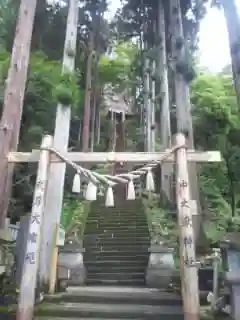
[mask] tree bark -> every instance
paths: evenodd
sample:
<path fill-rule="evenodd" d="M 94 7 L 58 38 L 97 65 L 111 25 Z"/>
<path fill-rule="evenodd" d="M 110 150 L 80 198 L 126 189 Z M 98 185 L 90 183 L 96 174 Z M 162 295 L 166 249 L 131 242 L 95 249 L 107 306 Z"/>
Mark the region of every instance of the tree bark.
<path fill-rule="evenodd" d="M 40 266 L 39 270 L 40 276 L 40 285 L 48 287 L 51 267 L 51 263 L 53 251 L 52 251 L 55 246 L 55 240 L 53 236 L 56 224 L 59 224 L 62 210 L 62 202 L 63 200 L 66 163 L 51 164 L 47 193 L 45 210 L 48 213 L 44 218 L 42 230 L 42 236 L 40 258 Z M 67 22 L 62 70 L 73 73 L 75 69 L 76 42 L 77 38 L 78 17 L 79 7 L 78 0 L 70 0 Z M 69 140 L 69 134 L 71 115 L 71 106 L 64 106 L 59 103 L 57 107 L 54 136 L 54 147 L 61 151 L 67 151 Z"/>
<path fill-rule="evenodd" d="M 87 68 L 86 82 L 85 95 L 84 110 L 83 131 L 83 152 L 87 152 L 89 149 L 89 137 L 90 127 L 89 129 L 90 121 L 90 112 L 91 93 L 92 87 L 91 89 L 92 83 L 92 59 L 93 55 L 94 39 L 94 33 L 90 30 L 89 41 L 88 49 Z"/>
<path fill-rule="evenodd" d="M 17 151 L 21 122 L 23 105 L 26 83 L 29 60 L 32 34 L 36 8 L 37 0 L 22 0 L 19 11 L 18 23 L 17 24 L 15 38 L 13 46 L 11 62 L 8 75 L 4 97 L 3 110 L 0 126 L 0 196 L 0 228 L 4 227 L 10 196 L 11 182 L 14 166 L 12 165 L 8 165 L 7 157 L 10 150 Z"/>
<path fill-rule="evenodd" d="M 181 73 L 175 68 L 174 72 L 175 92 L 176 106 L 177 128 L 178 133 L 184 133 L 187 138 L 187 145 L 189 149 L 194 149 L 194 143 L 193 128 L 191 110 L 191 103 L 190 99 L 189 86 Z M 184 55 L 186 50 L 184 40 L 180 2 L 179 0 L 171 0 L 170 4 L 171 12 L 171 26 L 173 34 L 172 41 L 172 58 L 176 61 Z M 191 199 L 197 201 L 197 206 L 198 214 L 193 218 L 198 221 L 195 224 L 196 227 L 194 231 L 196 239 L 198 239 L 200 234 L 201 228 L 201 208 L 199 195 L 198 174 L 195 163 L 188 164 L 189 173 L 190 187 Z M 181 47 L 177 46 L 177 40 L 183 39 L 183 44 Z"/>
<path fill-rule="evenodd" d="M 236 90 L 237 100 L 239 106 L 240 108 L 240 20 L 238 15 L 238 11 L 235 3 L 234 0 L 221 0 L 222 8 L 223 6 L 226 21 L 229 38 L 230 51 L 232 64 L 232 70 L 234 82 L 235 90 Z"/>
<path fill-rule="evenodd" d="M 166 45 L 166 33 L 165 16 L 164 5 L 163 0 L 158 0 L 158 24 L 157 33 L 158 33 L 160 49 L 158 51 L 158 65 L 157 63 L 158 71 L 158 76 L 160 80 L 160 84 L 161 104 L 161 114 L 160 119 L 161 135 L 160 133 L 161 141 L 161 145 L 164 150 L 171 147 L 171 135 L 170 112 L 169 90 L 168 75 L 168 67 Z M 171 185 L 172 166 L 171 164 L 163 163 L 161 167 L 161 188 L 165 195 L 167 196 L 168 200 L 172 200 L 171 197 Z"/>

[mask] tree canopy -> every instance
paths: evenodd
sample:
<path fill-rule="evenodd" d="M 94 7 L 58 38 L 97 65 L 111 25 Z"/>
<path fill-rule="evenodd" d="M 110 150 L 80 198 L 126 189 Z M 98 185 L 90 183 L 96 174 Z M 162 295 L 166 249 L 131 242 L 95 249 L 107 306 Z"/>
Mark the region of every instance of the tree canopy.
<path fill-rule="evenodd" d="M 223 73 L 216 75 L 206 74 L 199 74 L 191 85 L 191 96 L 193 108 L 194 132 L 197 149 L 209 150 L 216 149 L 220 150 L 224 161 L 220 164 L 205 165 L 201 166 L 200 186 L 207 202 L 208 211 L 212 214 L 207 215 L 205 227 L 212 242 L 218 241 L 223 233 L 234 228 L 239 228 L 239 218 L 240 200 L 239 196 L 240 180 L 239 160 L 240 156 L 240 142 L 238 138 L 240 133 L 240 116 L 233 85 L 232 79 L 226 68 Z M 123 2 L 123 7 L 118 11 L 113 24 L 108 23 L 103 17 L 102 13 L 106 10 L 107 5 L 105 0 L 93 1 L 82 1 L 78 30 L 78 40 L 76 66 L 76 71 L 71 89 L 74 96 L 69 148 L 79 149 L 79 132 L 83 117 L 86 71 L 86 63 L 88 56 L 87 46 L 90 31 L 98 30 L 98 46 L 94 48 L 94 60 L 99 76 L 97 86 L 100 92 L 105 83 L 109 83 L 129 88 L 134 91 L 141 78 L 141 53 L 137 45 L 128 39 L 138 35 L 144 21 L 150 21 L 156 11 L 156 1 L 144 0 L 129 0 Z M 57 101 L 55 89 L 61 82 L 61 64 L 66 25 L 67 7 L 56 5 L 52 6 L 43 1 L 39 1 L 37 10 L 32 43 L 32 51 L 22 120 L 19 150 L 29 151 L 38 147 L 44 133 L 53 134 Z M 5 0 L 0 3 L 0 94 L 2 100 L 13 40 L 19 1 Z M 15 220 L 30 210 L 36 169 L 35 165 L 18 165 L 15 171 L 14 186 L 11 201 L 10 214 Z M 188 1 L 181 1 L 186 36 L 196 40 L 200 18 L 205 14 L 205 1 Z M 127 143 L 132 151 L 141 151 L 142 143 L 137 121 L 128 124 Z M 96 139 L 94 150 L 106 150 L 104 139 L 109 135 L 106 124 L 106 117 L 102 115 L 102 120 L 100 140 Z M 77 216 L 78 208 L 74 197 L 67 196 L 64 207 L 64 211 Z M 166 224 L 164 232 L 168 235 L 173 227 L 167 216 L 161 213 L 162 226 Z M 72 173 L 67 171 L 66 184 L 66 195 L 69 195 Z M 102 109 L 101 96 L 97 106 Z M 165 1 L 166 13 L 168 9 L 168 1 Z M 66 216 L 63 224 L 68 224 Z M 158 201 L 154 202 L 154 206 L 158 206 Z M 108 51 L 112 46 L 112 54 Z"/>

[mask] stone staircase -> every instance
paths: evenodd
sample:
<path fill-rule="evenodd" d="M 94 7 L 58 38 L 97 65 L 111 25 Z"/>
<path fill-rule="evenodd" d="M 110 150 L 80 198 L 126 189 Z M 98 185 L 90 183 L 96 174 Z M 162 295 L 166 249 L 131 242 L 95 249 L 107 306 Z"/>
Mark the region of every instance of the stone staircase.
<path fill-rule="evenodd" d="M 85 252 L 84 257 L 84 264 L 86 268 L 87 276 L 86 283 L 89 285 L 96 285 L 100 284 L 105 285 L 114 285 L 143 286 L 145 283 L 145 273 L 148 263 L 148 250 L 150 242 L 147 220 L 142 204 L 141 200 L 133 201 L 120 201 L 116 203 L 114 208 L 106 208 L 104 203 L 99 201 L 92 205 L 85 228 L 84 243 Z"/>
<path fill-rule="evenodd" d="M 83 245 L 85 249 L 84 258 L 84 263 L 86 270 L 86 286 L 77 286 L 77 282 L 70 285 L 64 293 L 46 296 L 43 302 L 35 308 L 35 320 L 70 320 L 85 319 L 100 320 L 107 319 L 118 320 L 122 319 L 155 320 L 183 320 L 182 301 L 179 295 L 145 287 L 145 276 L 148 264 L 150 240 L 147 220 L 141 200 L 129 201 L 118 201 L 115 196 L 116 202 L 114 208 L 106 208 L 104 202 L 98 200 L 92 204 L 85 227 L 85 231 Z"/>
<path fill-rule="evenodd" d="M 62 320 L 66 319 L 70 320 L 85 319 L 99 320 L 108 319 L 117 320 L 121 319 L 156 320 L 183 320 L 183 315 L 180 296 L 156 290 L 152 290 L 144 288 L 109 287 L 99 287 L 89 286 L 87 287 L 72 287 L 68 288 L 67 292 L 46 297 L 46 301 L 37 307 L 35 320 Z"/>

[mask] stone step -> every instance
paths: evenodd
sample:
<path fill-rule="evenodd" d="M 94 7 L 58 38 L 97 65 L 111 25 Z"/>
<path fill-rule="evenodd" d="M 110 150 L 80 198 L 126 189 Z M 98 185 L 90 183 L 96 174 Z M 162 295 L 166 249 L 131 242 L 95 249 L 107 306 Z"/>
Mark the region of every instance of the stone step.
<path fill-rule="evenodd" d="M 101 272 L 106 273 L 126 273 L 130 272 L 130 273 L 134 272 L 139 273 L 137 272 L 144 273 L 147 266 L 147 264 L 146 263 L 139 265 L 130 265 L 132 264 L 125 265 L 121 265 L 121 263 L 120 263 L 117 265 L 106 265 L 100 264 L 90 265 L 85 263 L 85 265 L 87 268 L 87 272 L 90 273 L 97 273 Z"/>
<path fill-rule="evenodd" d="M 134 251 L 143 248 L 144 248 L 147 252 L 150 245 L 147 241 L 147 243 L 137 242 L 137 241 L 130 243 L 129 242 L 111 241 L 105 242 L 86 243 L 85 241 L 84 246 L 88 252 L 89 249 L 93 250 L 98 249 L 100 250 L 98 251 L 113 250 L 124 251 L 125 248 L 130 249 L 128 250 Z"/>
<path fill-rule="evenodd" d="M 129 235 L 129 237 L 128 238 L 127 234 L 122 234 L 124 235 L 117 233 L 119 234 L 114 233 L 106 232 L 101 234 L 95 235 L 85 235 L 83 240 L 87 243 L 88 242 L 93 242 L 99 240 L 99 241 L 114 240 L 129 241 L 129 243 L 130 243 L 135 240 L 140 241 L 141 239 L 143 243 L 148 243 L 150 242 L 150 238 L 148 235 L 134 234 Z"/>
<path fill-rule="evenodd" d="M 117 214 L 124 215 L 129 214 L 129 216 L 145 216 L 146 218 L 146 214 L 142 209 L 129 207 L 110 207 L 106 209 L 106 207 L 101 207 L 100 205 L 100 207 L 92 209 L 89 213 L 89 217 L 94 216 L 100 215 L 105 216 Z"/>
<path fill-rule="evenodd" d="M 147 223 L 146 219 L 140 218 L 126 217 L 122 217 L 112 216 L 110 217 L 92 217 L 88 218 L 87 223 L 88 224 L 97 224 L 101 226 L 101 225 L 108 224 L 125 224 L 123 225 L 129 224 L 133 224 L 137 223 L 138 224 L 147 225 Z"/>
<path fill-rule="evenodd" d="M 116 215 L 134 217 L 147 217 L 144 211 L 136 211 L 134 208 L 134 210 L 131 208 L 112 208 L 111 210 L 105 211 L 104 209 L 98 208 L 98 210 L 93 211 L 89 212 L 89 213 L 88 217 L 99 216 L 103 217 L 107 216 L 111 217 L 110 216 Z"/>
<path fill-rule="evenodd" d="M 129 234 L 117 232 L 116 231 L 111 233 L 107 229 L 107 231 L 103 233 L 98 235 L 98 239 L 102 240 L 107 239 L 121 239 L 127 240 L 130 242 L 133 240 L 138 239 L 142 239 L 143 242 L 147 242 L 150 240 L 150 236 L 148 235 L 143 235 L 139 233 L 136 234 L 134 233 Z M 87 234 L 85 237 L 86 240 L 87 236 Z"/>
<path fill-rule="evenodd" d="M 47 302 L 77 302 L 86 303 L 84 302 L 100 303 L 107 300 L 109 304 L 115 303 L 124 304 L 138 304 L 161 305 L 165 305 L 163 306 L 172 305 L 181 305 L 182 301 L 181 297 L 177 294 L 169 293 L 158 290 L 142 288 L 138 289 L 130 288 L 106 287 L 71 287 L 67 289 L 67 292 L 54 295 L 49 295 L 45 297 Z"/>
<path fill-rule="evenodd" d="M 130 265 L 141 264 L 145 263 L 147 264 L 149 259 L 148 255 L 145 255 L 137 257 L 132 256 L 120 255 L 108 255 L 102 256 L 104 255 L 100 255 L 86 254 L 85 252 L 84 257 L 84 263 L 88 263 L 89 261 L 93 264 L 94 263 L 98 263 L 105 264 L 103 263 L 109 264 L 107 263 L 111 264 L 112 263 L 108 261 L 118 261 L 115 263 L 121 263 L 125 264 L 127 263 Z"/>
<path fill-rule="evenodd" d="M 104 232 L 104 230 L 106 230 L 105 232 L 117 232 L 123 235 L 125 235 L 123 234 L 129 235 L 132 233 L 136 234 L 145 235 L 143 236 L 149 235 L 149 231 L 147 226 L 140 226 L 132 225 L 125 226 L 114 224 L 105 226 L 105 229 L 102 225 L 100 228 L 97 224 L 95 225 L 93 224 L 91 225 L 87 223 L 85 229 L 85 234 L 103 234 Z"/>
<path fill-rule="evenodd" d="M 95 204 L 94 208 L 92 205 L 91 211 L 88 213 L 90 214 L 102 212 L 106 214 L 108 214 L 112 212 L 119 212 L 119 211 L 123 212 L 130 211 L 134 212 L 134 214 L 140 214 L 138 215 L 145 214 L 144 208 L 142 207 L 137 207 L 130 205 L 125 202 L 124 204 L 119 203 L 115 203 L 115 206 L 113 207 L 107 207 L 106 208 L 105 203 L 103 205 L 95 203 Z"/>
<path fill-rule="evenodd" d="M 121 245 L 127 245 L 131 244 L 145 246 L 150 246 L 150 241 L 149 239 L 145 240 L 139 237 L 133 238 L 132 238 L 130 242 L 130 240 L 126 238 L 120 238 L 112 237 L 114 238 L 108 237 L 110 238 L 99 238 L 97 239 L 97 243 L 103 245 L 110 245 L 114 246 Z"/>
<path fill-rule="evenodd" d="M 129 239 L 129 243 L 132 239 L 143 239 L 143 241 L 149 241 L 150 236 L 149 233 L 148 229 L 144 228 L 140 228 L 139 230 L 135 228 L 131 230 L 125 229 L 120 229 L 116 227 L 115 229 L 113 228 L 102 228 L 98 229 L 94 228 L 86 229 L 84 234 L 83 241 L 90 240 L 90 241 L 94 241 L 98 239 L 103 239 L 111 237 L 112 237 L 113 234 L 116 238 L 125 239 Z"/>
<path fill-rule="evenodd" d="M 128 237 L 116 236 L 113 232 L 112 234 L 108 234 L 99 236 L 97 237 L 85 236 L 84 239 L 84 243 L 87 244 L 95 241 L 99 243 L 107 243 L 111 242 L 116 243 L 142 243 L 149 244 L 150 242 L 150 238 L 148 237 L 134 236 L 133 234 L 129 239 Z"/>
<path fill-rule="evenodd" d="M 122 210 L 129 208 L 133 209 L 134 207 L 134 211 L 137 211 L 137 209 L 142 212 L 143 210 L 143 206 L 142 201 L 141 199 L 131 200 L 124 200 L 122 199 L 118 201 L 118 199 L 116 196 L 115 199 L 114 207 L 106 207 L 105 203 L 105 199 L 101 198 L 103 199 L 100 198 L 96 201 L 92 202 L 91 207 L 92 210 L 96 210 L 100 208 L 104 209 L 107 211 L 119 209 L 123 209 Z"/>
<path fill-rule="evenodd" d="M 127 221 L 126 222 L 122 221 L 124 222 L 109 222 L 97 223 L 93 222 L 91 223 L 87 222 L 86 227 L 86 231 L 84 232 L 89 233 L 87 232 L 90 228 L 92 232 L 94 231 L 98 232 L 98 230 L 117 230 L 121 231 L 123 230 L 127 230 L 130 232 L 137 230 L 140 234 L 140 230 L 144 230 L 145 229 L 148 233 L 148 228 L 146 224 L 147 223 L 143 223 L 135 221 L 131 223 Z"/>
<path fill-rule="evenodd" d="M 87 271 L 87 278 L 90 279 L 98 279 L 115 280 L 134 279 L 140 279 L 145 278 L 145 274 L 144 270 L 141 272 L 135 272 L 135 270 L 130 271 L 130 270 L 127 272 L 116 272 L 118 271 L 112 272 L 93 272 Z"/>
<path fill-rule="evenodd" d="M 112 243 L 107 244 L 103 244 L 93 243 L 93 244 L 86 246 L 86 247 L 85 251 L 88 252 L 94 250 L 92 251 L 101 253 L 105 252 L 107 253 L 110 251 L 114 253 L 115 252 L 133 252 L 131 253 L 142 252 L 146 253 L 148 252 L 149 244 L 133 243 L 132 244 L 128 243 L 118 244 L 110 244 Z"/>
<path fill-rule="evenodd" d="M 125 232 L 125 230 L 120 230 L 116 228 L 117 229 L 113 230 L 109 228 L 106 229 L 102 228 L 103 229 L 96 230 L 96 234 L 94 236 L 87 233 L 85 234 L 84 239 L 93 239 L 91 238 L 99 239 L 103 239 L 103 240 L 107 238 L 108 239 L 129 239 L 129 241 L 136 239 L 142 239 L 144 243 L 144 241 L 149 241 L 150 237 L 148 230 L 149 229 L 145 229 L 145 233 L 144 230 L 141 228 L 140 230 L 144 232 L 142 233 L 140 232 L 135 229 L 131 231 L 132 230 L 126 230 L 129 232 Z"/>
<path fill-rule="evenodd" d="M 86 284 L 90 286 L 93 285 L 99 285 L 116 286 L 120 286 L 127 287 L 125 286 L 137 287 L 141 287 L 141 288 L 145 286 L 145 279 L 122 279 L 117 280 L 103 279 L 92 279 L 87 278 L 86 280 Z M 70 285 L 75 285 L 79 286 L 81 284 L 74 282 L 69 282 Z"/>
<path fill-rule="evenodd" d="M 114 250 L 103 250 L 105 251 L 96 250 L 92 251 L 91 249 L 88 251 L 87 247 L 84 254 L 84 259 L 89 260 L 87 259 L 91 260 L 91 257 L 95 257 L 95 260 L 103 260 L 103 258 L 107 260 L 114 259 L 114 260 L 121 259 L 125 260 L 126 259 L 132 260 L 139 259 L 144 259 L 148 260 L 149 255 L 148 251 L 144 250 L 139 250 L 137 253 L 136 251 L 133 255 L 133 250 L 127 250 L 127 247 L 124 251 Z"/>
<path fill-rule="evenodd" d="M 38 316 L 48 316 L 48 320 L 52 316 L 62 317 L 66 317 L 84 318 L 97 317 L 105 319 L 118 319 L 137 319 L 142 318 L 147 320 L 158 319 L 161 317 L 161 320 L 171 319 L 172 320 L 179 320 L 183 319 L 183 315 L 182 308 L 178 306 L 162 306 L 140 305 L 107 304 L 79 303 L 60 303 L 56 304 L 52 303 L 43 303 L 36 308 L 36 312 Z"/>
<path fill-rule="evenodd" d="M 106 212 L 105 208 L 102 208 L 100 207 L 90 212 L 89 213 L 88 217 L 101 216 L 111 216 L 115 215 L 126 216 L 133 217 L 131 216 L 140 217 L 145 217 L 146 219 L 146 214 L 144 211 L 140 210 L 137 210 L 136 212 L 135 208 L 115 208 L 115 207 L 110 209 L 110 207 Z"/>
<path fill-rule="evenodd" d="M 88 266 L 88 268 L 100 267 L 105 268 L 109 268 L 109 267 L 113 268 L 122 267 L 120 268 L 127 267 L 131 268 L 130 267 L 134 268 L 139 267 L 147 265 L 146 264 L 147 259 L 142 259 L 142 258 L 138 260 L 134 259 L 136 260 L 123 259 L 125 260 L 118 259 L 112 260 L 114 259 L 108 260 L 95 260 L 91 261 L 87 260 L 84 259 L 84 264 Z"/>
<path fill-rule="evenodd" d="M 95 320 L 104 320 L 107 318 L 97 318 L 93 317 L 89 318 L 82 317 L 78 318 L 80 317 L 75 318 L 71 317 L 72 318 L 66 317 L 50 317 L 49 319 L 49 316 L 38 316 L 33 319 L 35 320 L 90 320 L 88 319 Z M 121 318 L 115 319 L 117 318 L 108 318 L 108 320 L 121 320 Z M 144 320 L 144 318 L 138 318 L 138 320 Z M 125 320 L 132 320 L 132 318 L 130 319 L 125 318 Z M 10 320 L 10 319 L 7 319 L 3 318 L 6 320 Z M 16 319 L 11 319 L 11 320 L 15 320 Z"/>
<path fill-rule="evenodd" d="M 136 223 L 138 225 L 142 224 L 143 225 L 147 225 L 147 220 L 142 218 L 128 217 L 110 216 L 112 217 L 89 217 L 87 221 L 87 224 L 97 224 L 101 225 L 101 224 L 120 223 L 126 224 L 128 223 L 131 225 Z"/>

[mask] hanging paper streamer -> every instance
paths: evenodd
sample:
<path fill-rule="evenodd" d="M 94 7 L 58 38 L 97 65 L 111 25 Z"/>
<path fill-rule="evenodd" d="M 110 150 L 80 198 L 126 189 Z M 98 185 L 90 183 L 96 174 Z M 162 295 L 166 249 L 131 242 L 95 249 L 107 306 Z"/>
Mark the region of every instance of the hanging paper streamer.
<path fill-rule="evenodd" d="M 128 184 L 127 196 L 127 200 L 135 200 L 136 196 L 135 193 L 135 189 L 133 179 L 131 179 Z"/>
<path fill-rule="evenodd" d="M 155 191 L 155 184 L 153 174 L 151 169 L 148 169 L 148 171 L 146 177 L 146 190 L 149 191 Z"/>
<path fill-rule="evenodd" d="M 97 185 L 95 184 L 91 181 L 90 181 L 87 186 L 85 197 L 85 199 L 89 201 L 93 201 L 97 200 Z"/>
<path fill-rule="evenodd" d="M 100 196 L 101 197 L 105 195 L 104 192 L 104 187 L 101 185 L 100 184 L 98 191 L 97 196 Z"/>
<path fill-rule="evenodd" d="M 107 190 L 106 195 L 105 206 L 108 207 L 114 207 L 114 197 L 113 190 L 112 186 L 109 186 Z"/>
<path fill-rule="evenodd" d="M 80 193 L 81 189 L 81 185 L 80 172 L 77 172 L 74 176 L 72 188 L 72 192 L 75 193 Z"/>

